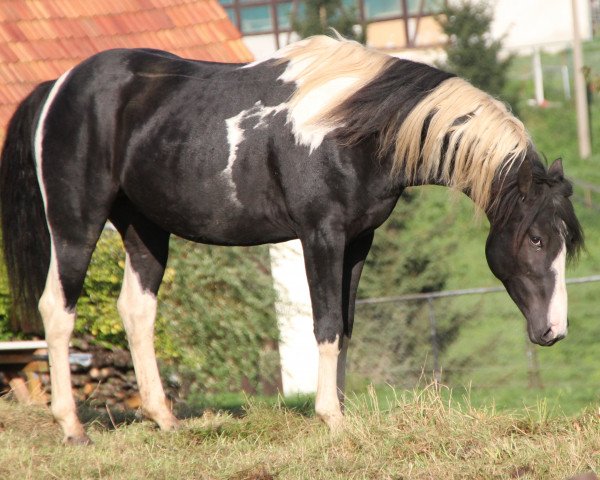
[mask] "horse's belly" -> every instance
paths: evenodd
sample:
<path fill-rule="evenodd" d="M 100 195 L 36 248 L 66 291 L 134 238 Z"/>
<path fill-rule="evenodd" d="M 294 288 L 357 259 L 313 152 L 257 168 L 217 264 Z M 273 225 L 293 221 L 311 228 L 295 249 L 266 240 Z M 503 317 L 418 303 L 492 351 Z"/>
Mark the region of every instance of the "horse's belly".
<path fill-rule="evenodd" d="M 286 212 L 284 201 L 272 192 L 266 194 L 265 190 L 269 190 L 265 184 L 250 179 L 243 188 L 235 188 L 227 179 L 220 176 L 202 179 L 178 178 L 153 186 L 152 182 L 144 182 L 144 188 L 126 189 L 125 193 L 144 215 L 162 228 L 178 236 L 203 243 L 230 245 L 249 245 L 276 242 L 296 237 Z"/>

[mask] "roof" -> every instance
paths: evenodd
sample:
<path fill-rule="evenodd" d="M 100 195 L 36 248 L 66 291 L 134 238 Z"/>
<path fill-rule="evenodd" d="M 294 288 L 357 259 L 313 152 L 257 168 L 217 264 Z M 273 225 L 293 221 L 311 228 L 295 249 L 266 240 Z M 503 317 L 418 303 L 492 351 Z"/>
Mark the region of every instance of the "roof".
<path fill-rule="evenodd" d="M 101 0 L 0 0 L 0 137 L 18 103 L 41 81 L 53 79 L 84 59 L 100 51 L 113 48 L 149 47 L 167 50 L 183 57 L 222 62 L 244 62 L 252 60 L 252 55 L 242 42 L 240 33 L 232 24 L 217 0 Z"/>

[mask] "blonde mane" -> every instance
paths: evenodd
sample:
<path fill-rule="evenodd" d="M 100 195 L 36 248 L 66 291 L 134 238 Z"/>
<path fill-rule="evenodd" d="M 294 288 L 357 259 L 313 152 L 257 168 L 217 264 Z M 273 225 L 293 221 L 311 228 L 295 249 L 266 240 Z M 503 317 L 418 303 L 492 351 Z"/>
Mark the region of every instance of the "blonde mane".
<path fill-rule="evenodd" d="M 515 162 L 522 162 L 531 142 L 522 122 L 512 115 L 505 105 L 462 79 L 455 77 L 444 81 L 427 95 L 410 113 L 396 132 L 385 132 L 382 141 L 382 149 L 394 145 L 394 161 L 392 169 L 392 176 L 405 175 L 411 183 L 419 179 L 430 179 L 461 191 L 468 190 L 473 201 L 485 211 L 490 203 L 492 182 L 496 173 L 502 175 L 508 172 Z M 428 119 L 426 139 L 421 143 L 421 134 Z"/>
<path fill-rule="evenodd" d="M 473 201 L 484 210 L 490 205 L 491 190 L 494 177 L 508 172 L 515 162 L 522 161 L 531 142 L 522 123 L 512 115 L 504 104 L 458 77 L 452 77 L 444 80 L 428 92 L 423 97 L 401 122 L 392 116 L 378 132 L 381 152 L 392 152 L 393 162 L 391 173 L 393 178 L 403 177 L 410 184 L 431 181 L 444 184 L 452 188 L 468 192 Z M 382 75 L 387 68 L 402 60 L 370 50 L 355 42 L 316 36 L 286 47 L 278 55 L 282 63 L 290 62 L 280 78 L 287 82 L 295 82 L 297 88 L 289 100 L 289 111 L 310 106 L 310 115 L 302 119 L 306 126 L 342 131 L 349 119 L 344 104 L 352 101 L 352 96 Z M 329 94 L 327 98 L 315 94 L 327 86 Z M 358 131 L 350 136 L 354 141 L 361 133 L 359 126 Z M 359 108 L 370 108 L 362 103 Z M 331 85 L 340 85 L 332 90 Z"/>
<path fill-rule="evenodd" d="M 288 103 L 290 111 L 300 107 L 304 101 L 311 101 L 313 113 L 305 122 L 329 126 L 325 120 L 333 110 L 355 93 L 376 78 L 395 58 L 366 48 L 357 42 L 340 38 L 336 39 L 323 35 L 319 35 L 294 43 L 277 52 L 278 63 L 289 62 L 289 66 L 280 78 L 287 82 L 295 82 L 297 87 Z M 332 83 L 337 84 L 334 93 L 325 98 L 319 98 L 319 104 L 313 102 L 314 92 Z"/>

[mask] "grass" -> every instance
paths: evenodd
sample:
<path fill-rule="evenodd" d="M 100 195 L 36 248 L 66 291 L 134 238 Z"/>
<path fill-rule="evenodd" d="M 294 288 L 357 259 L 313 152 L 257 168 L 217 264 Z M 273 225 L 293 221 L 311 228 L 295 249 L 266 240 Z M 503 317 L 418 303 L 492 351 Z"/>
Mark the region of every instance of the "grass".
<path fill-rule="evenodd" d="M 589 410 L 574 418 L 550 415 L 544 402 L 520 412 L 496 412 L 492 407 L 474 408 L 468 398 L 456 401 L 451 391 L 428 386 L 404 393 L 390 390 L 390 402 L 385 410 L 381 410 L 373 392 L 350 402 L 344 432 L 332 437 L 317 419 L 279 405 L 251 404 L 241 418 L 207 412 L 201 417 L 184 420 L 181 429 L 174 433 L 158 432 L 150 422 L 136 422 L 110 429 L 95 421 L 87 427 L 94 444 L 90 447 L 67 447 L 60 445 L 60 433 L 46 409 L 21 406 L 0 398 L 0 427 L 2 431 L 0 445 L 0 474 L 3 478 L 120 479 L 153 479 L 174 478 L 255 480 L 280 479 L 315 479 L 486 478 L 561 479 L 600 468 L 600 418 L 597 411 Z"/>

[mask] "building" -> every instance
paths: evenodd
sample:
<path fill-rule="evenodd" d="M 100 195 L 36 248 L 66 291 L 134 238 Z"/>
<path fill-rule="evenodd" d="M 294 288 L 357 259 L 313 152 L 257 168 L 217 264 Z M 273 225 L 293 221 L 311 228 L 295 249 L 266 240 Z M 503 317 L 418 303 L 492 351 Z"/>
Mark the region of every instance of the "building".
<path fill-rule="evenodd" d="M 360 24 L 366 25 L 368 44 L 375 48 L 392 52 L 409 48 L 427 49 L 440 46 L 444 40 L 435 18 L 444 4 L 445 0 L 343 0 L 343 5 L 346 11 L 354 11 Z M 232 21 L 243 34 L 245 42 L 258 59 L 296 39 L 292 29 L 292 18 L 302 18 L 305 4 L 300 0 L 219 0 Z"/>
<path fill-rule="evenodd" d="M 80 61 L 102 50 L 127 47 L 147 47 L 164 49 L 185 57 L 223 62 L 243 62 L 253 60 L 253 56 L 242 41 L 239 31 L 233 26 L 216 0 L 106 0 L 100 1 L 78 0 L 33 0 L 29 1 L 0 1 L 0 118 L 0 139 L 10 117 L 18 104 L 40 81 L 56 78 Z"/>
<path fill-rule="evenodd" d="M 446 40 L 436 19 L 446 2 L 455 2 L 461 0 L 342 0 L 345 10 L 356 12 L 358 23 L 365 26 L 368 46 L 396 55 L 430 60 L 438 55 Z M 511 51 L 528 52 L 534 47 L 545 45 L 563 49 L 571 40 L 571 0 L 529 0 L 525 2 L 516 2 L 512 0 L 495 0 L 493 4 L 495 21 L 492 26 L 492 33 L 495 38 L 504 37 L 504 43 Z M 242 33 L 245 43 L 257 58 L 264 57 L 297 38 L 293 32 L 291 18 L 301 18 L 305 3 L 301 0 L 219 0 L 232 22 Z M 581 31 L 584 39 L 591 39 L 593 18 L 600 18 L 600 2 L 596 0 L 576 0 Z"/>

